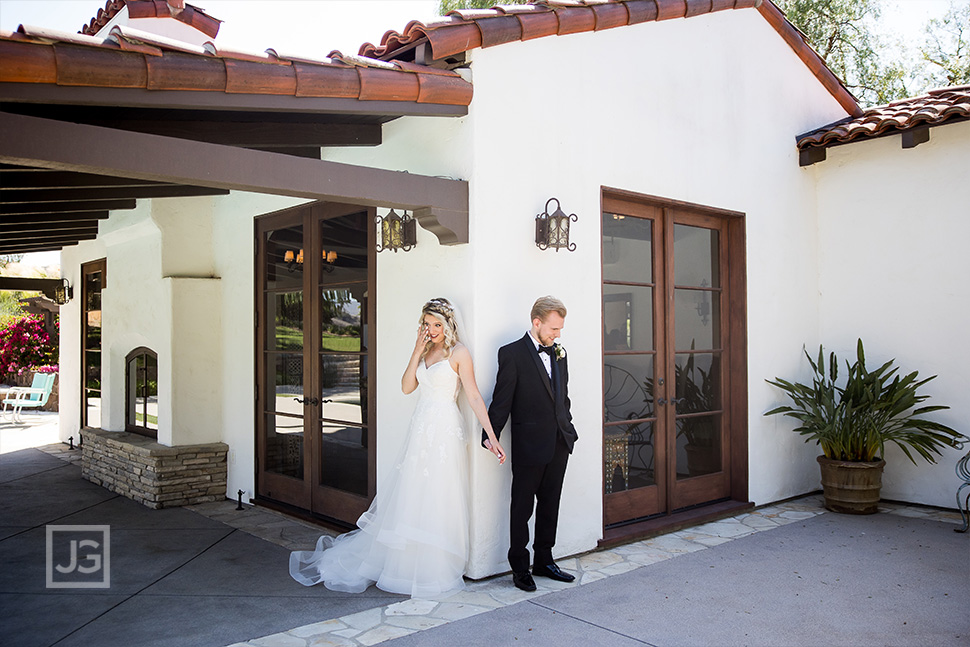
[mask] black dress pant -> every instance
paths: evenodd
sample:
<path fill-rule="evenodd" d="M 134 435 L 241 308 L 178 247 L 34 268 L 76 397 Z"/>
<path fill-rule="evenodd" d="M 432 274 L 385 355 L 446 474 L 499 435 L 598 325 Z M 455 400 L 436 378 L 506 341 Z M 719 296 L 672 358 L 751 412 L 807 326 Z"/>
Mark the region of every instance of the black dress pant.
<path fill-rule="evenodd" d="M 513 456 L 510 517 L 510 546 L 507 558 L 514 573 L 529 571 L 529 555 L 528 551 L 529 533 L 528 523 L 535 508 L 535 537 L 533 542 L 534 564 L 538 566 L 553 564 L 552 550 L 555 545 L 562 487 L 569 452 L 564 441 L 559 437 L 552 461 L 545 465 L 516 466 Z"/>

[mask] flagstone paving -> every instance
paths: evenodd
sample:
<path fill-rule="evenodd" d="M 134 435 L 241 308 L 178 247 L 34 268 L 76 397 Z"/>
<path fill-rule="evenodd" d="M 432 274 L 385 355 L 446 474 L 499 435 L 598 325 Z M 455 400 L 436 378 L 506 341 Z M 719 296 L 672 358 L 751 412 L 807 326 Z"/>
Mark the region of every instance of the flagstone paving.
<path fill-rule="evenodd" d="M 444 598 L 433 600 L 407 600 L 349 616 L 335 619 L 236 644 L 230 647 L 350 647 L 369 646 L 468 617 L 542 596 L 549 593 L 586 584 L 753 534 L 826 513 L 820 495 L 812 495 L 791 501 L 767 506 L 726 519 L 613 548 L 557 561 L 559 566 L 578 575 L 576 583 L 568 584 L 537 578 L 538 591 L 528 594 L 512 587 L 508 575 L 468 583 L 465 590 Z M 959 513 L 888 503 L 880 504 L 880 512 L 960 524 Z"/>
<path fill-rule="evenodd" d="M 735 516 L 624 545 L 557 560 L 562 568 L 577 575 L 576 582 L 568 584 L 537 577 L 537 592 L 527 593 L 513 587 L 507 575 L 467 582 L 465 590 L 439 599 L 410 599 L 346 616 L 306 625 L 260 638 L 234 644 L 229 647 L 366 647 L 563 590 L 577 587 L 754 534 L 827 513 L 820 494 L 761 507 Z M 321 534 L 337 534 L 320 527 L 262 508 L 246 505 L 239 511 L 236 502 L 227 500 L 187 507 L 195 512 L 291 550 L 304 550 L 314 545 Z M 961 524 L 959 512 L 884 502 L 879 505 L 882 513 Z M 59 443 L 38 448 L 65 460 L 74 461 L 79 453 Z"/>

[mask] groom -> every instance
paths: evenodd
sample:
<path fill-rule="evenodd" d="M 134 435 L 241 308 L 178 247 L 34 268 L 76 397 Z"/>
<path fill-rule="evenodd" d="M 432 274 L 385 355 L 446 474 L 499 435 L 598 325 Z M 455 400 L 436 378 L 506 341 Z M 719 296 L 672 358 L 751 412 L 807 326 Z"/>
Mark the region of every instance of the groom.
<path fill-rule="evenodd" d="M 536 300 L 531 312 L 532 327 L 522 338 L 498 349 L 498 371 L 492 401 L 487 413 L 497 437 L 511 415 L 511 452 L 512 486 L 510 516 L 510 545 L 508 556 L 515 586 L 525 591 L 536 591 L 533 575 L 548 577 L 558 581 L 571 582 L 576 577 L 561 570 L 553 561 L 552 550 L 555 543 L 562 486 L 568 457 L 578 436 L 572 422 L 568 392 L 568 372 L 565 351 L 556 343 L 564 324 L 566 309 L 562 302 L 550 295 Z M 536 515 L 532 573 L 529 572 L 529 522 L 534 506 Z M 483 431 L 483 446 L 488 447 L 489 443 Z"/>

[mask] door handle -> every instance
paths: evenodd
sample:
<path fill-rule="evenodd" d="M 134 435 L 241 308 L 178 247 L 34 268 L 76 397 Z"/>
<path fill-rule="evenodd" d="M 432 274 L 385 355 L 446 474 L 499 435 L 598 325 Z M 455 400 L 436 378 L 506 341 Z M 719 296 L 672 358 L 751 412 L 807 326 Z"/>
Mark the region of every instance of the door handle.
<path fill-rule="evenodd" d="M 300 403 L 301 403 L 305 406 L 314 405 L 320 405 L 320 400 L 316 398 L 306 397 L 304 399 L 296 398 L 292 398 L 295 400 Z"/>
<path fill-rule="evenodd" d="M 671 398 L 670 403 L 675 405 L 686 400 L 686 397 L 683 397 L 679 398 Z"/>
<path fill-rule="evenodd" d="M 662 406 L 666 404 L 668 402 L 662 397 L 656 401 L 656 403 L 658 406 Z"/>

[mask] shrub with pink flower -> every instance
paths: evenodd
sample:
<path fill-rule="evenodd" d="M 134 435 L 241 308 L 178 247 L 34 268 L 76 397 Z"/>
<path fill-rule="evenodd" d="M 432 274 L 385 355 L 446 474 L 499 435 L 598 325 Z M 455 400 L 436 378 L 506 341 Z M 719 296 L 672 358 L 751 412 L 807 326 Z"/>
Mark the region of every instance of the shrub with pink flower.
<path fill-rule="evenodd" d="M 58 354 L 57 339 L 51 339 L 40 318 L 27 315 L 0 329 L 0 379 L 9 373 L 18 375 L 42 367 L 55 367 L 58 363 Z"/>

